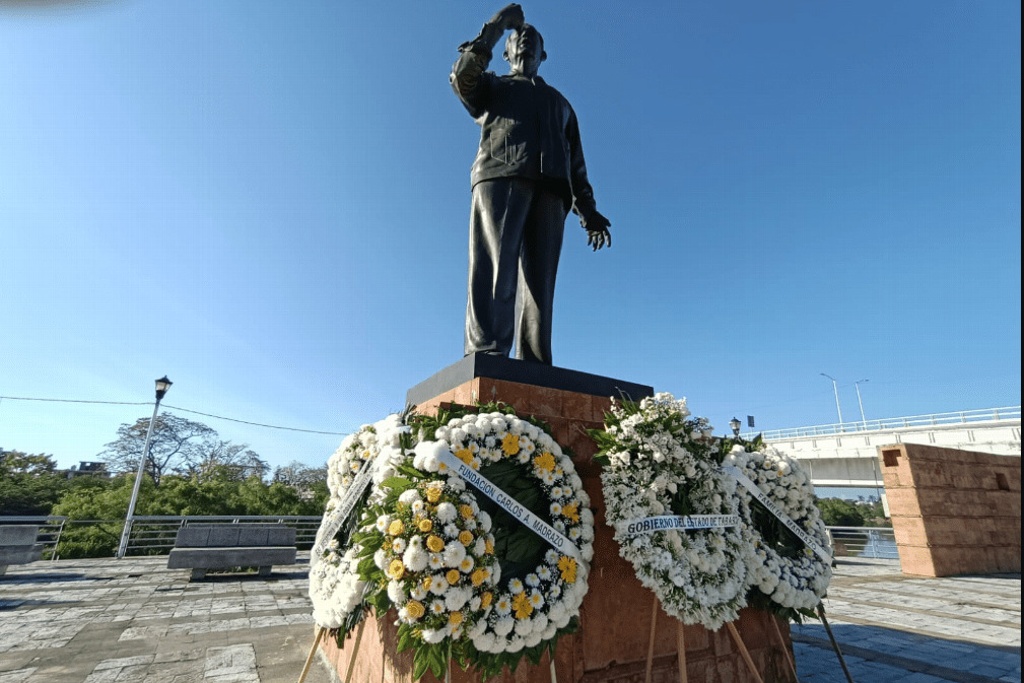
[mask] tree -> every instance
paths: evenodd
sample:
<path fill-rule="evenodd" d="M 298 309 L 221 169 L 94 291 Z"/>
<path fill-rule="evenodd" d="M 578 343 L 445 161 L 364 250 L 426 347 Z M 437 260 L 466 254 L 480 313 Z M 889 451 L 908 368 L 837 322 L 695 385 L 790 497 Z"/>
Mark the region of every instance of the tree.
<path fill-rule="evenodd" d="M 864 526 L 864 518 L 855 502 L 838 498 L 817 499 L 817 504 L 822 514 L 822 518 L 826 526 Z"/>
<path fill-rule="evenodd" d="M 269 467 L 268 463 L 262 460 L 256 452 L 249 448 L 247 444 L 235 444 L 229 441 L 219 440 L 215 443 L 211 444 L 209 450 L 203 454 L 201 461 L 188 463 L 184 473 L 201 480 L 220 477 L 227 477 L 242 480 L 255 476 L 262 480 Z"/>
<path fill-rule="evenodd" d="M 158 487 L 165 475 L 171 473 L 198 477 L 221 476 L 212 474 L 217 467 L 234 468 L 238 478 L 243 479 L 255 473 L 262 477 L 268 466 L 246 444 L 235 444 L 220 439 L 216 431 L 207 425 L 165 413 L 156 417 L 145 470 Z M 143 452 L 150 419 L 141 417 L 133 424 L 122 424 L 118 429 L 118 439 L 106 445 L 106 450 L 98 455 L 109 464 L 111 471 L 126 473 L 136 472 Z"/>
<path fill-rule="evenodd" d="M 30 454 L 20 451 L 5 451 L 0 448 L 0 515 L 49 515 L 52 507 L 69 485 L 68 480 L 57 471 L 57 464 L 52 456 L 43 454 Z"/>

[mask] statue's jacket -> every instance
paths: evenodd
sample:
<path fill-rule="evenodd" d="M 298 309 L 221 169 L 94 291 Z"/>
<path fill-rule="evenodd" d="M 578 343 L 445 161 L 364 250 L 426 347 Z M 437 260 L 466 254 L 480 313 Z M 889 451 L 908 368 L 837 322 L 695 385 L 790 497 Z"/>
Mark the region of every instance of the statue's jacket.
<path fill-rule="evenodd" d="M 544 183 L 560 194 L 580 217 L 583 225 L 596 209 L 592 188 L 588 180 L 576 115 L 564 96 L 537 76 L 531 79 L 520 75 L 499 76 L 486 70 L 491 58 L 490 50 L 475 40 L 460 46 L 461 54 L 453 67 L 450 80 L 456 95 L 481 128 L 480 146 L 471 171 L 471 185 L 498 178 L 520 177 Z"/>

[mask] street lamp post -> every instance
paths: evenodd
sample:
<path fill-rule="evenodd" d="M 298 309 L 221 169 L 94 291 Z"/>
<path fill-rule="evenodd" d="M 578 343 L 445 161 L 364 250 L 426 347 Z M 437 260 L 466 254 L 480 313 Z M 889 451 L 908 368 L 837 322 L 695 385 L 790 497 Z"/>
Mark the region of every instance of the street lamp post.
<path fill-rule="evenodd" d="M 854 383 L 857 395 L 860 412 L 862 420 L 862 424 L 865 430 L 867 429 L 865 415 L 861 395 L 859 388 L 859 383 L 865 383 L 869 381 L 869 379 L 861 379 Z"/>
<path fill-rule="evenodd" d="M 729 422 L 730 427 L 735 437 L 739 436 L 741 426 L 741 422 L 734 416 Z"/>
<path fill-rule="evenodd" d="M 831 380 L 833 387 L 837 410 L 839 422 L 840 431 L 843 431 L 843 421 L 840 404 L 837 387 L 836 379 L 825 373 L 819 373 L 823 376 Z"/>
<path fill-rule="evenodd" d="M 161 401 L 172 383 L 166 376 L 155 381 L 156 387 L 156 399 L 153 414 L 149 424 L 137 475 L 135 480 L 120 544 L 117 554 L 117 558 L 123 558 L 126 550 L 133 521 L 134 512 L 138 497 L 148 455 L 155 422 Z"/>

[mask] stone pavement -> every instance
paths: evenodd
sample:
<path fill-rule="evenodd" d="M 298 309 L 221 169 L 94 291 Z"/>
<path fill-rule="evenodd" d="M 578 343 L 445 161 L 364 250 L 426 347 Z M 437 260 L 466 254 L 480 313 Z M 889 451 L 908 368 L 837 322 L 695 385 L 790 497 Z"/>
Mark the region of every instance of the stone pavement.
<path fill-rule="evenodd" d="M 840 558 L 825 604 L 825 614 L 855 683 L 988 683 L 1021 681 L 1021 621 L 1020 574 L 932 578 L 902 576 L 897 561 Z M 843 683 L 847 681 L 821 622 L 808 620 L 804 625 L 792 625 L 791 632 L 800 683 Z"/>
<path fill-rule="evenodd" d="M 307 593 L 307 556 L 303 553 L 298 566 L 278 568 L 268 580 L 253 576 L 215 575 L 203 582 L 188 583 L 188 570 L 167 570 L 166 558 L 73 560 L 12 566 L 0 580 L 0 683 L 101 683 L 108 682 L 187 683 L 296 682 L 313 637 Z M 903 577 L 895 561 L 841 560 L 825 610 L 855 683 L 981 683 L 1020 681 L 1020 575 L 932 579 Z M 792 629 L 800 683 L 846 683 L 822 624 L 811 622 Z M 329 683 L 336 678 L 317 660 L 306 679 L 308 683 Z"/>

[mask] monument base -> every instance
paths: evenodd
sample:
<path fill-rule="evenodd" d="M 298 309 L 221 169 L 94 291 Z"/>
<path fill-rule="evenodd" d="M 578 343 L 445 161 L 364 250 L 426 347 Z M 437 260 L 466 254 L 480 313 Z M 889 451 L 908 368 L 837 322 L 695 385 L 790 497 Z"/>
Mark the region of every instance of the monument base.
<path fill-rule="evenodd" d="M 557 683 L 638 683 L 644 680 L 649 661 L 653 683 L 679 682 L 680 632 L 688 681 L 706 683 L 752 683 L 758 679 L 749 670 L 726 626 L 714 633 L 698 625 L 684 626 L 661 610 L 653 593 L 638 583 L 632 565 L 619 556 L 612 529 L 606 524 L 599 466 L 592 461 L 597 449 L 586 430 L 602 428 L 604 413 L 611 408 L 611 396 L 623 396 L 636 400 L 653 394 L 651 387 L 552 367 L 478 354 L 465 358 L 410 390 L 408 399 L 420 414 L 429 414 L 446 404 L 472 405 L 478 402 L 499 401 L 513 406 L 520 416 L 534 416 L 550 425 L 554 439 L 571 455 L 595 513 L 595 537 L 588 592 L 581 607 L 579 630 L 558 640 L 554 665 Z M 396 654 L 397 630 L 393 613 L 380 620 L 368 619 L 357 649 L 353 635 L 340 647 L 329 638 L 321 647 L 343 682 L 354 657 L 352 682 L 408 683 L 412 674 L 412 651 Z M 796 683 L 788 623 L 760 610 L 744 609 L 734 624 L 764 683 Z M 489 680 L 499 683 L 555 683 L 547 656 L 536 667 L 523 660 L 516 669 Z M 476 683 L 482 679 L 474 670 L 462 671 L 453 665 L 451 683 Z M 438 683 L 429 672 L 421 680 L 427 683 Z"/>

